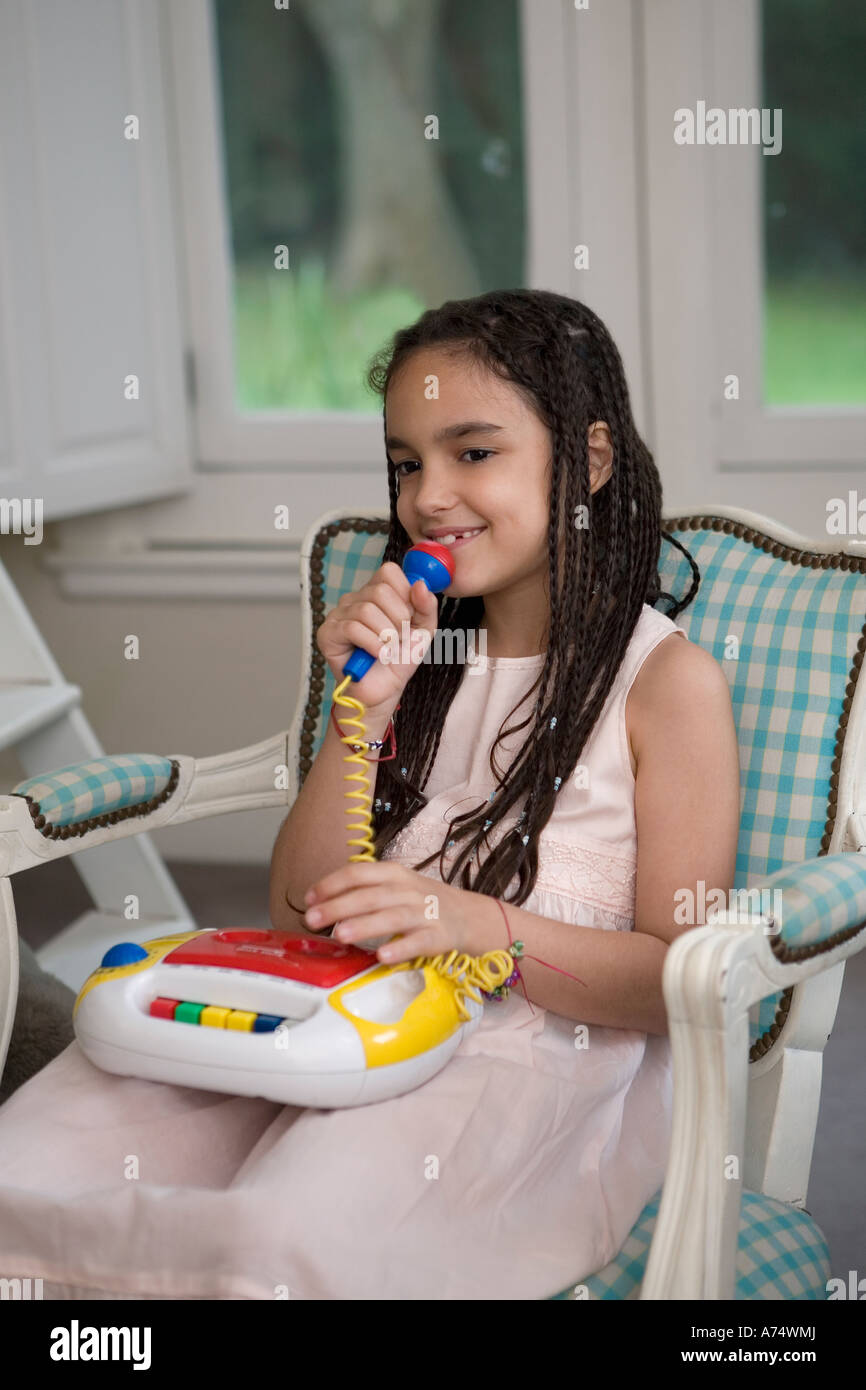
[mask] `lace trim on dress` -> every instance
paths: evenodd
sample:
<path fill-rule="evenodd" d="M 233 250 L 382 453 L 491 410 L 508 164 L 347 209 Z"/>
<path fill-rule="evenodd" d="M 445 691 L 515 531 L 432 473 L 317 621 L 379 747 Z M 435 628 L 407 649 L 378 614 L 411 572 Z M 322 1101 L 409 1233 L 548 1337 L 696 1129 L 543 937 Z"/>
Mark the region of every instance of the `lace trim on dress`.
<path fill-rule="evenodd" d="M 606 851 L 580 843 L 556 840 L 541 832 L 538 855 L 539 867 L 534 891 L 555 893 L 574 902 L 586 902 L 605 911 L 611 924 L 619 929 L 627 929 L 632 925 L 635 899 L 636 859 L 628 852 Z M 442 834 L 437 828 L 415 818 L 385 849 L 382 858 L 408 858 L 419 862 L 442 847 Z M 446 867 L 456 856 L 456 846 L 444 853 Z M 497 826 L 503 838 L 516 822 Z M 439 865 L 435 861 L 422 872 L 428 873 Z M 518 881 L 515 874 L 513 885 Z"/>

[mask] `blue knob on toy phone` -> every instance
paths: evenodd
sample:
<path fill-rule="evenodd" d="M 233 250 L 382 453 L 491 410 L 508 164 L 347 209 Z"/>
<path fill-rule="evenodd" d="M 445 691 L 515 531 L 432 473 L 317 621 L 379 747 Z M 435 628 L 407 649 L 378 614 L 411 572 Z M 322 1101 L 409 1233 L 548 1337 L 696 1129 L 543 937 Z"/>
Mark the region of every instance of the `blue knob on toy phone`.
<path fill-rule="evenodd" d="M 453 579 L 454 567 L 453 555 L 447 547 L 431 542 L 423 542 L 410 548 L 403 557 L 402 568 L 412 585 L 421 578 L 431 592 L 438 593 L 447 588 Z M 356 647 L 342 670 L 343 676 L 350 675 L 355 682 L 360 681 L 378 658 L 360 647 Z"/>
<path fill-rule="evenodd" d="M 112 946 L 104 955 L 101 961 L 101 968 L 114 968 L 138 962 L 146 958 L 148 952 L 140 944 L 129 942 L 123 942 Z"/>

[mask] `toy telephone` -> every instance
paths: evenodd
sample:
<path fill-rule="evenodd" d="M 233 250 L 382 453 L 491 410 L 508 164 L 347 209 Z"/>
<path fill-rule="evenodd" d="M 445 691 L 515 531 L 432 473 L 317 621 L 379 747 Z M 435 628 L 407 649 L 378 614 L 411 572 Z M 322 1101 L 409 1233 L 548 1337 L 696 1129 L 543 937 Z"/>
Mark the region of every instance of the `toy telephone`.
<path fill-rule="evenodd" d="M 384 966 L 371 950 L 293 931 L 238 929 L 187 932 L 139 943 L 125 942 L 112 946 L 80 991 L 74 1009 L 75 1034 L 83 1051 L 95 1065 L 114 1073 L 310 1107 L 350 1107 L 387 1099 L 419 1086 L 438 1072 L 480 1020 L 484 1007 L 477 988 L 493 993 L 514 969 L 508 951 L 492 951 L 478 959 L 457 952 Z M 408 550 L 402 567 L 412 582 L 421 577 L 434 593 L 449 586 L 454 560 L 446 547 L 424 542 Z M 354 709 L 358 734 L 344 736 L 347 744 L 363 737 L 363 703 L 344 693 L 351 680 L 359 681 L 377 658 L 356 646 L 333 699 Z M 367 803 L 349 810 L 363 815 L 362 839 L 349 839 L 349 845 L 362 847 L 349 861 L 374 860 L 368 791 L 346 793 Z M 346 779 L 369 783 L 364 755 L 350 752 L 346 761 L 360 767 Z"/>

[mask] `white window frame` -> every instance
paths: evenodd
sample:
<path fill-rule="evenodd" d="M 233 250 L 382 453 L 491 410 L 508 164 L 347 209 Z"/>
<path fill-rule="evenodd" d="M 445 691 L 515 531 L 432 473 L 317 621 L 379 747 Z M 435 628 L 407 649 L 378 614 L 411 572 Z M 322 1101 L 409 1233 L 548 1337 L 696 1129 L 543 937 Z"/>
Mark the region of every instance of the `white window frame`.
<path fill-rule="evenodd" d="M 271 413 L 234 419 L 222 404 L 234 398 L 229 357 L 229 264 L 225 217 L 219 194 L 222 172 L 216 105 L 216 57 L 209 0 L 158 0 L 167 82 L 168 170 L 183 298 L 190 390 L 188 413 L 194 449 L 193 491 L 185 497 L 118 509 L 61 526 L 61 548 L 50 559 L 65 592 L 80 597 L 158 597 L 298 601 L 297 558 L 300 541 L 313 521 L 334 506 L 335 495 L 347 510 L 387 512 L 388 499 L 381 415 Z M 633 0 L 613 0 L 578 12 L 572 0 L 521 0 L 521 56 L 524 86 L 528 240 L 526 284 L 567 294 L 590 305 L 607 324 L 623 357 L 635 420 L 644 437 L 652 437 L 651 354 L 646 347 L 643 198 L 639 145 L 643 117 L 641 35 Z M 272 530 L 275 507 L 290 507 L 290 532 L 279 536 Z M 574 247 L 589 246 L 589 268 L 574 268 Z"/>
<path fill-rule="evenodd" d="M 640 414 L 644 399 L 637 284 L 637 243 L 634 166 L 632 10 L 629 0 L 608 0 L 607 7 L 577 12 L 570 0 L 522 0 L 520 13 L 525 125 L 528 227 L 527 284 L 597 301 L 632 371 L 633 405 Z M 242 415 L 235 409 L 231 313 L 231 250 L 223 188 L 216 34 L 211 0 L 164 1 L 171 39 L 184 247 L 195 386 L 193 408 L 198 467 L 210 472 L 254 470 L 349 472 L 384 469 L 381 413 L 264 411 Z M 574 270 L 573 245 L 584 240 L 591 248 L 591 272 Z M 578 140 L 574 123 L 589 132 L 577 167 Z M 610 54 L 610 65 L 598 63 L 600 51 Z"/>
<path fill-rule="evenodd" d="M 714 253 L 711 262 L 716 329 L 714 412 L 717 425 L 717 467 L 721 473 L 745 473 L 760 465 L 761 470 L 824 472 L 845 464 L 866 462 L 866 407 L 810 404 L 783 406 L 766 405 L 763 399 L 763 334 L 765 279 L 763 234 L 763 162 L 784 156 L 784 106 L 782 110 L 782 151 L 777 155 L 764 155 L 760 146 L 717 146 L 704 153 L 708 166 Z M 717 12 L 712 5 L 698 8 L 706 28 L 705 45 L 710 58 L 707 106 L 761 108 L 761 0 L 737 0 Z M 739 400 L 724 400 L 719 385 L 730 372 L 739 377 Z"/>

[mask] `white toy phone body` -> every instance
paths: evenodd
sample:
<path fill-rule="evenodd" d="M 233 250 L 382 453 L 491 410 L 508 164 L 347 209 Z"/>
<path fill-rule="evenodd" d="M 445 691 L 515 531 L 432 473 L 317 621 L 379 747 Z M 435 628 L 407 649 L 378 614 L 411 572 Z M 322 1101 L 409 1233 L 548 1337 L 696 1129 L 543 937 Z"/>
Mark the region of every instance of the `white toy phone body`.
<path fill-rule="evenodd" d="M 82 988 L 75 1005 L 74 1024 L 79 1045 L 93 1064 L 114 1073 L 233 1094 L 257 1096 L 282 1103 L 323 1108 L 350 1107 L 390 1098 L 420 1086 L 441 1069 L 480 1020 L 484 1006 L 463 993 L 464 1020 L 457 1005 L 457 982 L 428 965 L 415 969 L 381 965 L 372 951 L 296 932 L 237 928 L 199 931 L 112 947 Z"/>

